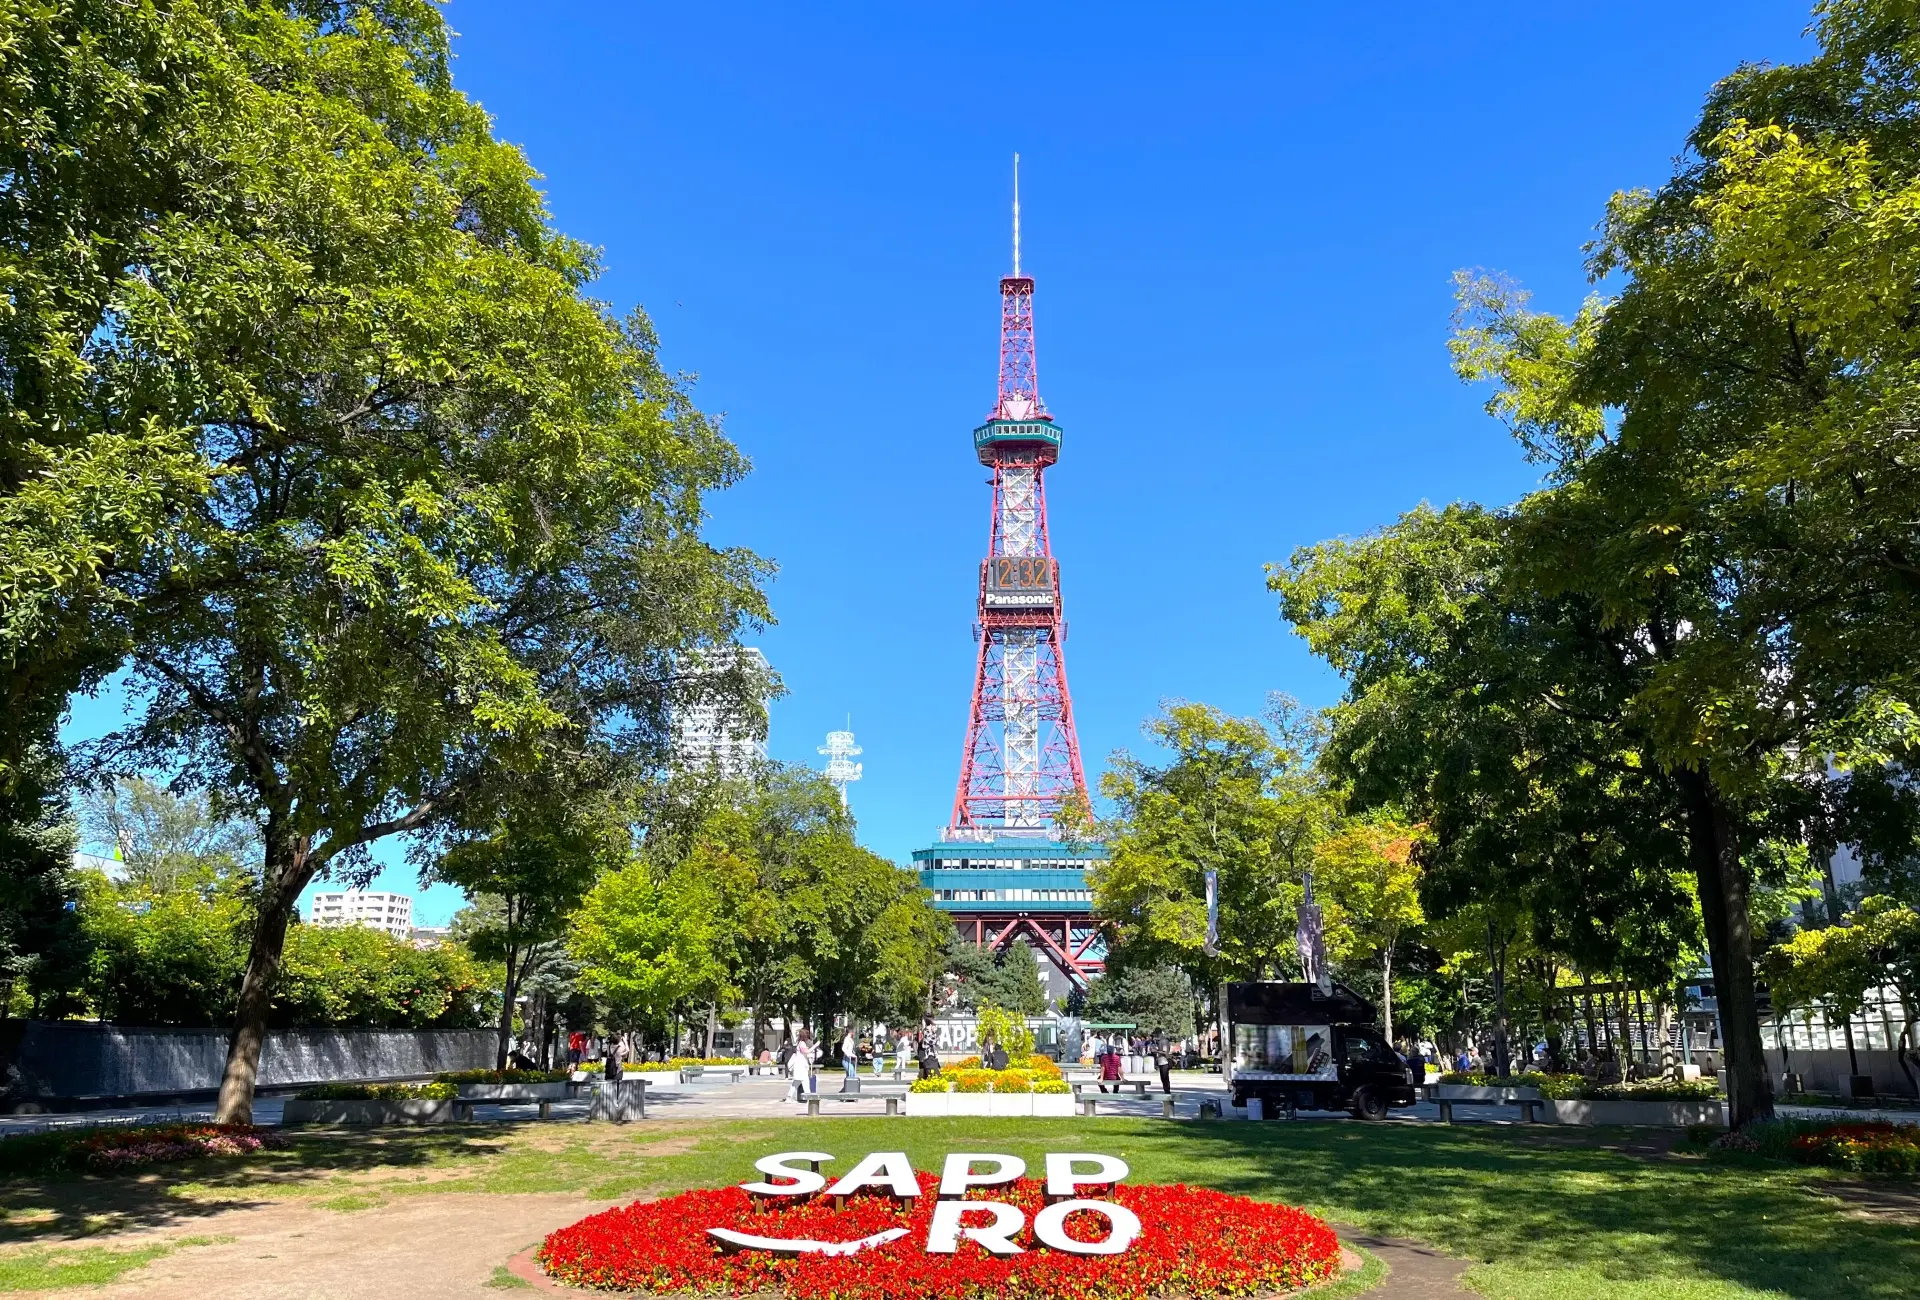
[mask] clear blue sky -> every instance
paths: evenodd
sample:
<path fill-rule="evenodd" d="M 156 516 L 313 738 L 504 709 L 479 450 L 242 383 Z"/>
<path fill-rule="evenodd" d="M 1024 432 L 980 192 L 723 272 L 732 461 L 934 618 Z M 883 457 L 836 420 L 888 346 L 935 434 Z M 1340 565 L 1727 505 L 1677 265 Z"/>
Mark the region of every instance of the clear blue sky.
<path fill-rule="evenodd" d="M 605 251 L 604 298 L 652 313 L 669 366 L 699 374 L 698 395 L 755 463 L 749 481 L 713 503 L 712 536 L 775 558 L 778 625 L 759 640 L 792 691 L 773 713 L 772 756 L 813 763 L 824 733 L 851 715 L 867 771 L 852 797 L 867 845 L 902 862 L 944 823 L 953 793 L 972 669 L 970 628 L 989 497 L 968 437 L 994 395 L 998 277 L 1008 269 L 1008 162 L 1021 151 L 1025 270 L 1035 276 L 1040 387 L 1066 436 L 1048 491 L 1069 616 L 1068 662 L 1090 776 L 1168 696 L 1254 713 L 1276 689 L 1325 705 L 1338 689 L 1278 618 L 1261 569 L 1301 544 L 1378 527 L 1421 500 L 1512 501 L 1534 476 L 1446 364 L 1450 273 L 1477 265 L 1509 272 L 1561 311 L 1585 294 L 1580 251 L 1612 190 L 1660 182 L 1712 82 L 1743 61 L 1805 58 L 1808 0 L 1359 6 L 1231 5 L 557 5 L 451 0 L 457 79 L 542 172 L 558 226 Z M 421 898 L 423 919 L 443 922 L 460 898 L 442 887 Z M 110 700 L 76 709 L 75 734 L 99 729 Z M 414 890 L 404 866 L 383 883 Z"/>

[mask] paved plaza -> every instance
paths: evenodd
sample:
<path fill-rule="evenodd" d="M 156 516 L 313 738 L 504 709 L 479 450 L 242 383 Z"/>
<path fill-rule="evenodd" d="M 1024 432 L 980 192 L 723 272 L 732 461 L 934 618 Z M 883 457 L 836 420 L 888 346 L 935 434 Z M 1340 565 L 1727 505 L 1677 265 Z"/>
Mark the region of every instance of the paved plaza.
<path fill-rule="evenodd" d="M 792 1100 L 791 1082 L 782 1078 L 749 1077 L 731 1081 L 666 1082 L 648 1087 L 647 1117 L 673 1120 L 803 1118 L 807 1107 Z M 191 1105 L 135 1106 L 52 1113 L 0 1115 L 0 1136 L 60 1127 L 130 1123 L 207 1122 L 214 1116 L 211 1101 Z M 1194 1119 L 1209 1099 L 1218 1105 L 1225 1120 L 1246 1120 L 1247 1114 L 1228 1105 L 1220 1075 L 1199 1072 L 1174 1072 L 1175 1119 Z M 851 1098 L 840 1093 L 843 1076 L 837 1072 L 820 1074 L 820 1118 L 871 1117 L 885 1113 L 884 1097 L 870 1092 Z M 1129 1091 L 1096 1096 L 1097 1116 L 1155 1118 L 1163 1115 L 1162 1094 L 1155 1087 L 1142 1097 Z M 1842 1111 L 1783 1105 L 1781 1116 L 1803 1118 L 1841 1115 L 1848 1119 L 1914 1122 L 1915 1113 L 1908 1109 Z M 536 1122 L 533 1107 L 477 1104 L 472 1110 L 475 1122 Z M 1455 1122 L 1518 1124 L 1510 1107 L 1455 1105 Z M 550 1122 L 585 1122 L 591 1101 L 587 1095 L 553 1103 Z M 1411 1108 L 1391 1111 L 1388 1123 L 1440 1123 L 1438 1105 L 1424 1101 Z M 262 1095 L 253 1104 L 256 1124 L 279 1126 L 286 1094 Z M 1297 1122 L 1355 1123 L 1348 1114 L 1336 1112 L 1300 1112 Z"/>

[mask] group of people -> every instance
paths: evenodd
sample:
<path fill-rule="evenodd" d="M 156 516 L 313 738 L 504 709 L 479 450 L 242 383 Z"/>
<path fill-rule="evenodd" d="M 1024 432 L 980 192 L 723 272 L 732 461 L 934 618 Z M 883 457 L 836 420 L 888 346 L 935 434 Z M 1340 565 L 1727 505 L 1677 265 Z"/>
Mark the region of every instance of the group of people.
<path fill-rule="evenodd" d="M 910 1062 L 918 1062 L 922 1078 L 939 1071 L 939 1063 L 926 1027 L 918 1034 L 906 1029 L 888 1030 L 885 1025 L 877 1026 L 870 1037 L 863 1039 L 849 1022 L 838 1042 L 840 1062 L 847 1079 L 857 1079 L 862 1056 L 870 1060 L 873 1078 L 883 1078 L 889 1058 L 896 1078 L 904 1076 Z M 810 1092 L 817 1094 L 819 1067 L 827 1055 L 827 1044 L 814 1038 L 812 1028 L 803 1026 L 795 1037 L 782 1043 L 778 1053 L 761 1052 L 763 1062 L 777 1063 L 792 1084 L 796 1101 Z"/>
<path fill-rule="evenodd" d="M 1163 1093 L 1171 1094 L 1170 1073 L 1175 1053 L 1185 1054 L 1187 1046 L 1184 1040 L 1177 1044 L 1170 1043 L 1164 1034 L 1157 1030 L 1152 1035 L 1145 1037 L 1103 1039 L 1096 1037 L 1092 1042 L 1091 1061 L 1099 1076 L 1097 1086 L 1101 1092 L 1119 1092 L 1127 1056 L 1150 1058 L 1162 1084 Z"/>

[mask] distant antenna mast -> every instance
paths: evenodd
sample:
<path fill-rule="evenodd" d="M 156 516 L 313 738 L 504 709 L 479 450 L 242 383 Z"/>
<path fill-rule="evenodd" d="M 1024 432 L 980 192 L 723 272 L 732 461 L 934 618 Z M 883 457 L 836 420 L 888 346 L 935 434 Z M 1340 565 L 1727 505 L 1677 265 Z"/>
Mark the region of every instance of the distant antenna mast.
<path fill-rule="evenodd" d="M 1012 249 L 1013 255 L 1012 275 L 1017 278 L 1021 276 L 1020 261 L 1020 211 L 1018 181 L 1019 171 L 1019 155 L 1016 151 L 1013 157 Z"/>
<path fill-rule="evenodd" d="M 844 809 L 848 807 L 848 785 L 861 779 L 863 765 L 851 760 L 864 752 L 855 742 L 849 719 L 849 729 L 828 732 L 825 744 L 816 751 L 829 759 L 823 772 L 827 781 L 838 789 Z"/>

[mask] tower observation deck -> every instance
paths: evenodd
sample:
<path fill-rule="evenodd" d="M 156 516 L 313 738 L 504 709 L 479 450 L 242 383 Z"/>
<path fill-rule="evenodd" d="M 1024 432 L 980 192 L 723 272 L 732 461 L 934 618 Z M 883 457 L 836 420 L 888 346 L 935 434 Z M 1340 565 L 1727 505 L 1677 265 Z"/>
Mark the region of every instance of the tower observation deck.
<path fill-rule="evenodd" d="M 975 629 L 977 653 L 969 719 L 951 816 L 939 843 L 912 855 L 939 908 L 953 914 L 963 936 L 996 950 L 1023 936 L 1051 961 L 1056 992 L 1103 969 L 1104 948 L 1093 920 L 1085 868 L 1106 855 L 1101 844 L 1063 842 L 1056 822 L 1064 805 L 1085 796 L 1086 787 L 1066 670 L 1060 567 L 1052 552 L 1045 489 L 1045 472 L 1059 460 L 1063 433 L 1039 395 L 1033 314 L 1034 279 L 1021 273 L 1017 154 L 1014 181 L 1012 273 L 1000 280 L 1001 311 L 998 392 L 993 408 L 972 434 L 976 457 L 993 474 L 987 553 L 980 566 Z"/>

